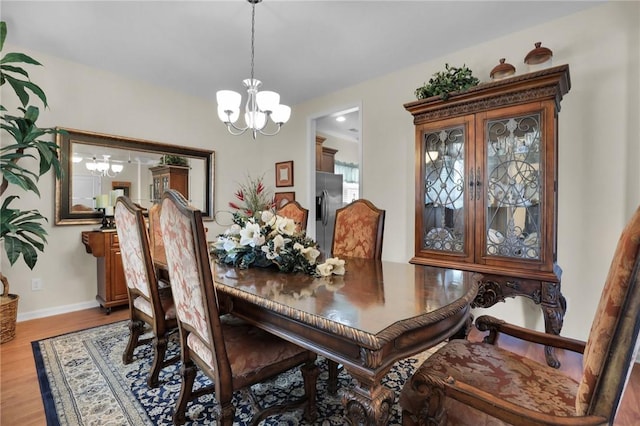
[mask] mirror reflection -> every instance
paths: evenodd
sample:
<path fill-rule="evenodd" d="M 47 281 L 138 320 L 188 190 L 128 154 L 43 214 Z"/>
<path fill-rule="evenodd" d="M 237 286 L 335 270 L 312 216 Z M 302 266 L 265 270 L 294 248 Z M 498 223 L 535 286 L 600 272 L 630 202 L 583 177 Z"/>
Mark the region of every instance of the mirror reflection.
<path fill-rule="evenodd" d="M 155 202 L 159 201 L 165 189 L 170 188 L 178 190 L 196 207 L 201 210 L 206 218 L 210 218 L 213 210 L 213 151 L 182 147 L 115 136 L 104 135 L 62 128 L 67 133 L 56 136 L 61 151 L 64 175 L 56 184 L 56 225 L 99 223 L 103 214 L 111 216 L 116 197 L 125 194 L 135 203 L 147 209 Z"/>

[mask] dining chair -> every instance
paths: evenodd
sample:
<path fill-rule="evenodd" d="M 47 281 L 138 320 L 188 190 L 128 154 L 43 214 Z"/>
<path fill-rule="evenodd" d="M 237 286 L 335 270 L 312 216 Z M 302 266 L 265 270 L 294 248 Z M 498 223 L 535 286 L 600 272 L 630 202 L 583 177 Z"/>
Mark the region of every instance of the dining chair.
<path fill-rule="evenodd" d="M 284 205 L 277 210 L 276 215 L 288 218 L 294 220 L 296 227 L 296 231 L 306 231 L 307 226 L 308 214 L 308 209 L 304 208 L 296 201 L 289 201 Z"/>
<path fill-rule="evenodd" d="M 304 417 L 313 422 L 317 415 L 315 398 L 318 368 L 315 364 L 316 354 L 240 320 L 235 319 L 228 314 L 221 320 L 221 310 L 215 287 L 201 211 L 190 206 L 181 194 L 174 190 L 168 190 L 163 194 L 160 219 L 163 238 L 167 255 L 169 275 L 176 305 L 180 339 L 182 366 L 180 370 L 182 379 L 181 388 L 173 417 L 174 424 L 183 424 L 186 420 L 186 410 L 188 402 L 207 393 L 214 393 L 220 407 L 218 424 L 225 426 L 233 424 L 235 409 L 232 400 L 233 392 L 267 380 L 284 372 L 300 366 L 304 382 L 304 396 L 283 405 L 260 410 L 254 415 L 252 423 L 257 424 L 261 419 L 280 411 L 305 406 Z M 213 385 L 202 389 L 193 390 L 194 381 L 198 369 L 212 380 Z"/>
<path fill-rule="evenodd" d="M 381 259 L 385 216 L 385 210 L 379 209 L 367 199 L 358 199 L 343 207 L 336 210 L 334 231 L 332 243 L 332 257 L 350 257 L 370 259 Z M 328 389 L 331 394 L 335 394 L 337 390 L 338 366 L 336 362 L 328 360 Z"/>
<path fill-rule="evenodd" d="M 158 280 L 158 284 L 161 289 L 168 288 L 170 292 L 170 287 L 168 275 L 166 254 L 160 226 L 160 216 L 161 204 L 158 202 L 152 205 L 148 210 L 148 223 L 150 248 L 152 260 L 155 267 Z"/>
<path fill-rule="evenodd" d="M 500 425 L 505 424 L 528 425 L 612 425 L 638 351 L 640 322 L 640 210 L 639 207 L 620 237 L 586 343 L 581 341 L 525 329 L 488 316 L 479 317 L 476 322 L 477 329 L 490 332 L 482 342 L 472 342 L 463 339 L 451 340 L 423 363 L 403 387 L 400 398 L 403 415 L 403 425 Z M 542 345 L 547 345 L 582 354 L 582 375 L 577 381 L 565 373 L 495 345 L 500 332 Z"/>
<path fill-rule="evenodd" d="M 358 199 L 336 211 L 334 231 L 332 245 L 332 256 L 339 256 L 373 259 L 381 259 L 385 216 L 385 210 L 379 209 L 367 199 Z"/>
<path fill-rule="evenodd" d="M 136 347 L 151 341 L 153 348 L 153 362 L 146 382 L 151 389 L 157 387 L 159 382 L 158 378 L 161 369 L 179 360 L 179 355 L 165 359 L 167 349 L 168 339 L 172 333 L 176 333 L 178 328 L 174 305 L 170 288 L 160 289 L 158 283 L 156 272 L 151 256 L 147 227 L 141 209 L 134 204 L 128 197 L 122 196 L 116 200 L 115 213 L 116 227 L 122 262 L 128 294 L 130 317 L 129 323 L 130 335 L 126 348 L 123 354 L 123 364 L 130 364 L 133 360 L 133 355 Z M 154 336 L 150 339 L 142 339 L 145 332 L 145 324 L 151 328 Z"/>

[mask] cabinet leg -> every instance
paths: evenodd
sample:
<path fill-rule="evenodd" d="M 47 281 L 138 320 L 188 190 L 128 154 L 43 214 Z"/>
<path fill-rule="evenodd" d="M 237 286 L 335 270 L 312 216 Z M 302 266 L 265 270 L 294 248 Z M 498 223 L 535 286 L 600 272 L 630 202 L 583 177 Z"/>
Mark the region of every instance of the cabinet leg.
<path fill-rule="evenodd" d="M 562 329 L 564 316 L 566 312 L 566 300 L 562 294 L 558 292 L 557 298 L 558 302 L 556 305 L 552 306 L 547 305 L 542 307 L 545 324 L 545 332 L 552 334 L 559 335 Z M 554 368 L 560 368 L 560 363 L 555 353 L 555 348 L 547 346 L 545 348 L 545 356 L 548 365 Z"/>

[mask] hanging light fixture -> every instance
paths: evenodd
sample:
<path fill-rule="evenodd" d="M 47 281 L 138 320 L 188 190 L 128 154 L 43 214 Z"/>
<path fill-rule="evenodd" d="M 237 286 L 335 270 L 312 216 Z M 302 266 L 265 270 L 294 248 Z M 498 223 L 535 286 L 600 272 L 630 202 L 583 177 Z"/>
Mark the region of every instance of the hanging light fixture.
<path fill-rule="evenodd" d="M 252 6 L 251 29 L 251 74 L 249 79 L 242 80 L 248 94 L 244 113 L 245 127 L 239 127 L 234 124 L 238 119 L 240 114 L 241 94 L 230 90 L 219 90 L 216 95 L 218 107 L 218 116 L 226 125 L 229 132 L 234 135 L 241 135 L 248 130 L 252 132 L 253 139 L 256 139 L 258 133 L 268 136 L 272 136 L 278 133 L 283 125 L 290 119 L 291 107 L 280 104 L 280 95 L 272 91 L 258 91 L 262 85 L 261 81 L 254 78 L 255 12 L 255 5 L 263 0 L 247 0 Z M 272 133 L 265 131 L 270 117 L 277 127 Z"/>
<path fill-rule="evenodd" d="M 86 167 L 92 174 L 97 176 L 114 177 L 123 171 L 124 166 L 121 164 L 111 164 L 110 159 L 110 155 L 103 155 L 103 160 L 98 162 L 96 157 L 94 156 L 92 162 L 86 162 L 85 165 Z"/>

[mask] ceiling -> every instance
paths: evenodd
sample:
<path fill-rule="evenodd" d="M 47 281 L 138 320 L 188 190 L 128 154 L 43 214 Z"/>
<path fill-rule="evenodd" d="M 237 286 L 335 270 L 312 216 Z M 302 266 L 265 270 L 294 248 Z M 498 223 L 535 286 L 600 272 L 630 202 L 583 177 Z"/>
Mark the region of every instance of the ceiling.
<path fill-rule="evenodd" d="M 512 32 L 588 8 L 598 2 L 567 1 L 358 1 L 265 0 L 256 6 L 255 77 L 263 81 L 263 89 L 280 92 L 282 102 L 291 106 L 400 69 Z M 2 0 L 0 14 L 8 26 L 7 43 L 59 57 L 213 101 L 217 90 L 224 89 L 243 91 L 241 80 L 250 76 L 251 5 L 244 0 L 218 1 L 22 1 Z"/>

